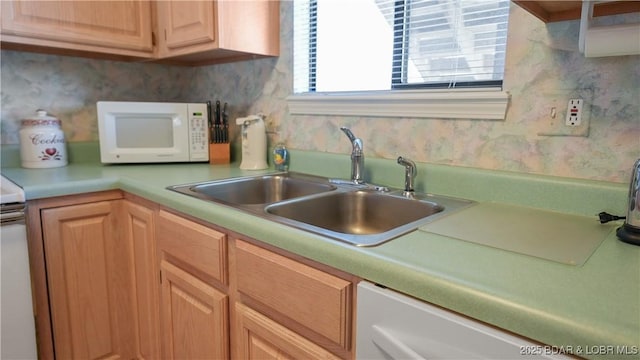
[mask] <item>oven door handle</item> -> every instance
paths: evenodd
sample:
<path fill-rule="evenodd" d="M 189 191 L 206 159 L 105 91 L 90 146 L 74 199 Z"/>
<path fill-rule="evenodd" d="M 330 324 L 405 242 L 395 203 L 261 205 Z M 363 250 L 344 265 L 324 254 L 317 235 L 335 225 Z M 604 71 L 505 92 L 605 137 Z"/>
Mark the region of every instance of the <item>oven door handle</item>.
<path fill-rule="evenodd" d="M 0 225 L 3 225 L 1 226 L 17 223 L 24 223 L 25 216 L 24 211 L 14 211 L 16 212 L 2 213 L 0 215 Z"/>

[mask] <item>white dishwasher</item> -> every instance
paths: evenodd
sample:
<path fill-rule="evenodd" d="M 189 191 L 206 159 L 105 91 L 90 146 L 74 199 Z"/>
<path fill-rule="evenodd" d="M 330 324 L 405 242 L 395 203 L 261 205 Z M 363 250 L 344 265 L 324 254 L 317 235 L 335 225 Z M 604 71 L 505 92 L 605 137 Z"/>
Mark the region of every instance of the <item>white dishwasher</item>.
<path fill-rule="evenodd" d="M 31 284 L 26 229 L 24 217 L 25 199 L 23 190 L 2 175 L 0 185 L 0 278 L 0 358 L 13 360 L 28 359 L 37 359 L 36 339 L 32 301 Z"/>
<path fill-rule="evenodd" d="M 552 354 L 552 348 L 533 343 L 521 338 L 465 317 L 368 282 L 363 281 L 358 284 L 357 303 L 357 325 L 356 360 L 393 359 L 506 359 L 529 358 L 559 359 L 568 357 Z"/>

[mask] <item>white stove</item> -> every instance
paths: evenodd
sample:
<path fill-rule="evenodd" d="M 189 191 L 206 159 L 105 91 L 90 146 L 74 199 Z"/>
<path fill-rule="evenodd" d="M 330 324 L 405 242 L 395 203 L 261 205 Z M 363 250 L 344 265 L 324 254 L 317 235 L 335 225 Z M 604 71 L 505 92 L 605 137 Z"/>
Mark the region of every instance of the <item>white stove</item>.
<path fill-rule="evenodd" d="M 34 316 L 33 312 L 28 248 L 24 215 L 25 205 L 25 194 L 21 188 L 1 175 L 0 190 L 0 283 L 1 290 L 0 297 L 0 359 L 37 359 L 37 353 Z"/>
<path fill-rule="evenodd" d="M 1 175 L 0 180 L 0 203 L 4 204 L 9 203 L 25 203 L 25 195 L 23 190 L 17 185 L 8 179 Z"/>

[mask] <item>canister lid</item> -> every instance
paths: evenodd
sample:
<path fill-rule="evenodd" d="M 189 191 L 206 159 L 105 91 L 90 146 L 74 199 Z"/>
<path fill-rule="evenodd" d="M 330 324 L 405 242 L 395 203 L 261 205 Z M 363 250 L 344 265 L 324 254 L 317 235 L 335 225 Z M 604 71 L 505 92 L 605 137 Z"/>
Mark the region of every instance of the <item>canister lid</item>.
<path fill-rule="evenodd" d="M 37 109 L 35 117 L 28 118 L 21 120 L 21 125 L 26 127 L 31 126 L 61 126 L 61 121 L 55 117 L 48 115 L 46 111 L 41 109 Z"/>

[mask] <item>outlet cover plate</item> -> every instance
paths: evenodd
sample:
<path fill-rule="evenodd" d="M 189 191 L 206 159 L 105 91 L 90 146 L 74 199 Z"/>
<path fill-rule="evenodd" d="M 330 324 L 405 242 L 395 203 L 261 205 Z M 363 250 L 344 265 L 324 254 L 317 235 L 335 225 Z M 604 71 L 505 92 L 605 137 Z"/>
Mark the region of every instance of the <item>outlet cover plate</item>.
<path fill-rule="evenodd" d="M 545 104 L 545 108 L 539 120 L 537 136 L 564 136 L 585 137 L 589 137 L 590 110 L 593 99 L 593 91 L 590 89 L 557 89 L 543 92 L 543 97 L 547 100 Z M 567 103 L 572 99 L 583 99 L 583 104 L 581 114 L 581 124 L 578 126 L 570 126 L 566 125 L 566 121 L 568 109 Z M 555 117 L 551 116 L 555 111 Z"/>

